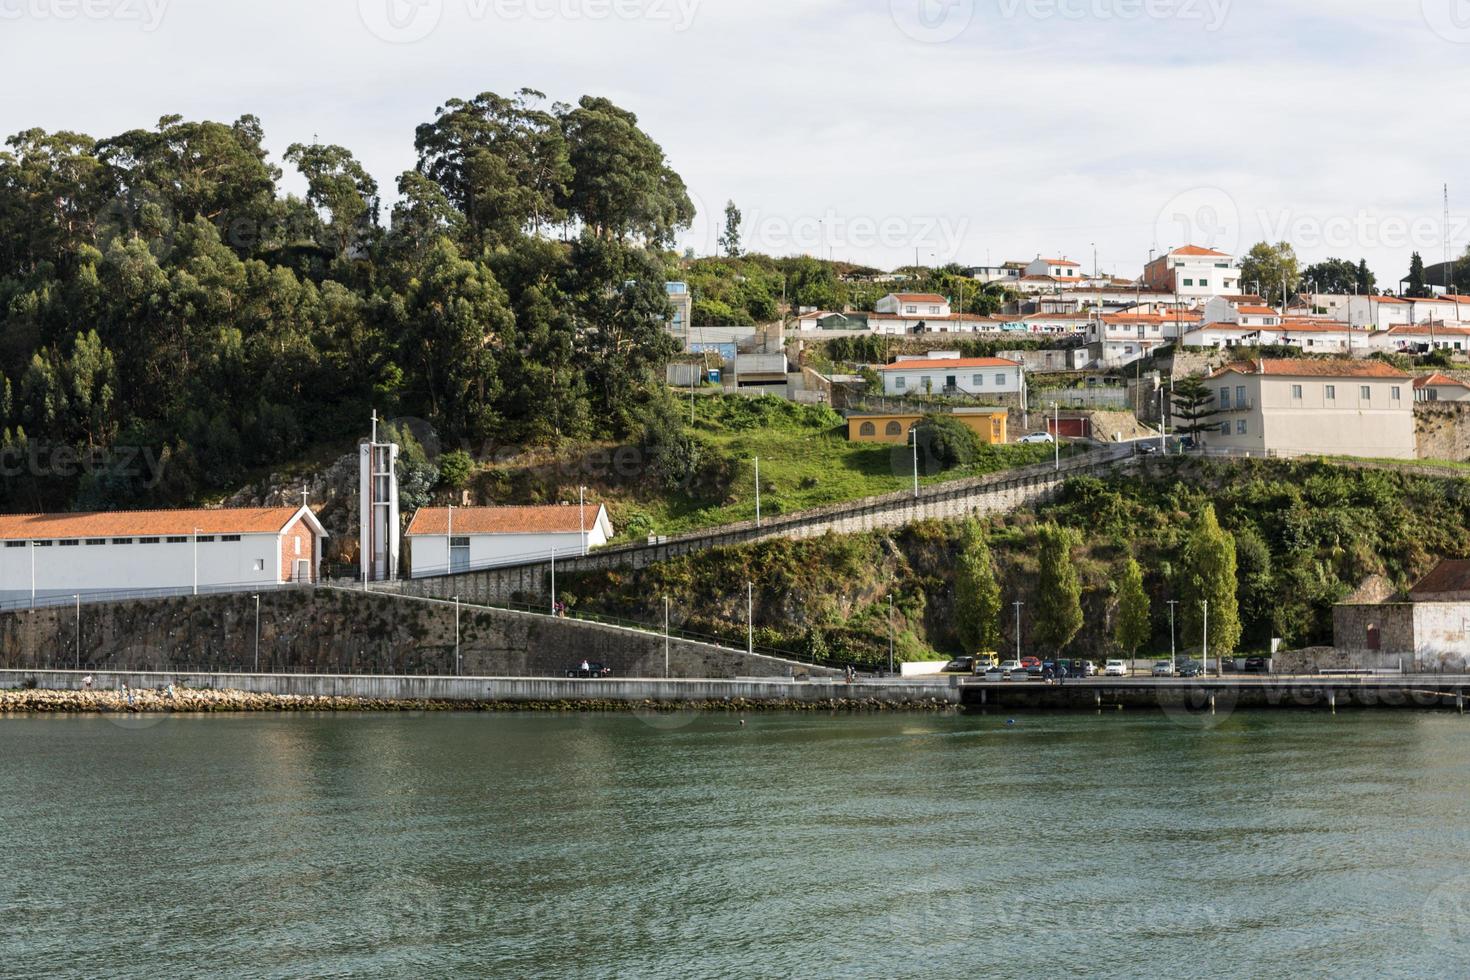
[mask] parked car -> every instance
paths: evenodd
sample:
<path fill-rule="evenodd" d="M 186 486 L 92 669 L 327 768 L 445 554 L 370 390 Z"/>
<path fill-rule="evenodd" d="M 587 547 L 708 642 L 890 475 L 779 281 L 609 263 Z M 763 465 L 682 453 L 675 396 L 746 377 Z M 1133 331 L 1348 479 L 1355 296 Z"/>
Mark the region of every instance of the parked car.
<path fill-rule="evenodd" d="M 976 658 L 967 656 L 963 656 L 950 661 L 941 671 L 941 675 L 954 676 L 973 676 L 978 672 Z"/>
<path fill-rule="evenodd" d="M 1269 664 L 1266 658 L 1262 657 L 1251 657 L 1246 659 L 1243 672 L 1250 673 L 1264 674 L 1269 673 Z"/>
<path fill-rule="evenodd" d="M 1020 663 L 1022 667 L 1028 671 L 1035 669 L 1039 669 L 1043 666 L 1042 662 L 1039 658 L 1032 656 L 1029 656 L 1020 658 Z"/>
<path fill-rule="evenodd" d="M 1008 660 L 1002 662 L 999 666 L 1000 670 L 1007 673 L 1025 673 L 1026 669 L 1020 661 L 1014 660 Z"/>
<path fill-rule="evenodd" d="M 1129 666 L 1124 660 L 1107 660 L 1103 673 L 1105 677 L 1124 677 L 1129 676 Z"/>
<path fill-rule="evenodd" d="M 1076 668 L 1077 676 L 1084 678 L 1096 676 L 1098 669 L 1096 663 L 1090 660 L 1078 661 Z"/>
<path fill-rule="evenodd" d="M 1203 666 L 1200 662 L 1192 660 L 1187 660 L 1180 663 L 1178 668 L 1177 675 L 1182 678 L 1197 678 L 1203 676 Z"/>
<path fill-rule="evenodd" d="M 1006 661 L 998 665 L 988 668 L 983 675 L 986 681 L 1008 681 L 1016 679 L 1024 679 L 1028 676 L 1024 670 L 1017 661 Z"/>
<path fill-rule="evenodd" d="M 1143 455 L 1152 455 L 1159 454 L 1161 451 L 1159 444 L 1151 440 L 1135 443 L 1137 453 Z"/>
<path fill-rule="evenodd" d="M 1050 433 L 1042 432 L 1027 435 L 1018 440 L 1019 444 L 1045 444 L 1049 445 L 1055 442 L 1054 438 Z"/>
<path fill-rule="evenodd" d="M 1173 662 L 1165 660 L 1156 662 L 1152 669 L 1152 676 L 1157 677 L 1173 677 L 1175 674 L 1175 668 Z"/>

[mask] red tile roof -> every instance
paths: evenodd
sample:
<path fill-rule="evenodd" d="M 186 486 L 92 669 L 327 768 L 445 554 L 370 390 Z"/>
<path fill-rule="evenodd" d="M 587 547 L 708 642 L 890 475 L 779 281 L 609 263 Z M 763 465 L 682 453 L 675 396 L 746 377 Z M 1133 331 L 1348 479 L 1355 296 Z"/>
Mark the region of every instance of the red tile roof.
<path fill-rule="evenodd" d="M 1236 307 L 1237 312 L 1247 315 L 1264 316 L 1279 316 L 1278 312 L 1272 308 L 1266 306 L 1248 305 L 1241 305 Z"/>
<path fill-rule="evenodd" d="M 1432 601 L 1432 597 L 1439 595 L 1449 595 L 1470 592 L 1470 561 L 1458 560 L 1446 560 L 1440 562 L 1427 576 L 1410 589 L 1410 599 L 1414 601 Z"/>
<path fill-rule="evenodd" d="M 1435 373 L 1430 375 L 1414 379 L 1414 387 L 1417 389 L 1431 387 L 1439 387 L 1456 386 L 1464 388 L 1470 388 L 1470 384 L 1441 373 Z"/>
<path fill-rule="evenodd" d="M 1186 245 L 1176 249 L 1167 254 L 1176 255 L 1207 257 L 1229 257 L 1228 253 L 1221 252 L 1207 248 L 1190 245 Z"/>
<path fill-rule="evenodd" d="M 905 371 L 928 370 L 939 372 L 951 369 L 993 367 L 1016 368 L 1020 366 L 1017 362 L 998 358 L 926 359 L 928 358 L 896 362 L 885 366 L 880 370 L 887 371 Z"/>
<path fill-rule="evenodd" d="M 300 511 L 299 507 L 197 509 L 54 514 L 0 515 L 0 540 L 44 540 L 96 538 L 188 536 L 198 533 L 208 535 L 235 534 L 277 534 L 283 531 Z"/>
<path fill-rule="evenodd" d="M 946 298 L 937 294 L 900 293 L 894 295 L 900 302 L 931 303 L 945 304 L 949 301 Z"/>
<path fill-rule="evenodd" d="M 455 535 L 578 533 L 584 529 L 591 531 L 596 525 L 601 506 L 588 504 L 581 508 L 563 505 L 453 508 L 453 531 Z M 407 531 L 408 536 L 444 536 L 450 532 L 448 508 L 426 508 L 417 511 Z"/>
<path fill-rule="evenodd" d="M 1039 258 L 1035 261 L 1042 261 L 1049 265 L 1065 266 L 1072 267 L 1080 267 L 1077 262 L 1064 259 L 1044 258 L 1046 259 Z"/>
<path fill-rule="evenodd" d="M 1328 377 L 1395 379 L 1407 379 L 1411 376 L 1386 363 L 1378 361 L 1317 360 L 1298 359 L 1265 359 L 1247 361 L 1228 365 L 1210 376 L 1217 377 L 1227 373 L 1284 377 Z"/>

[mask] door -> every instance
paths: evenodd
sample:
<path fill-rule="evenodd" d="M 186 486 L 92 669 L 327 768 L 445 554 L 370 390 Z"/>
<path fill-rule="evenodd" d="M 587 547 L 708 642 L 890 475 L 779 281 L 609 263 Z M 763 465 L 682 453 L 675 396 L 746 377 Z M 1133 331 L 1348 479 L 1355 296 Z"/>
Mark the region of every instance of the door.
<path fill-rule="evenodd" d="M 470 539 L 466 537 L 458 537 L 451 540 L 450 568 L 450 574 L 460 574 L 470 571 Z"/>

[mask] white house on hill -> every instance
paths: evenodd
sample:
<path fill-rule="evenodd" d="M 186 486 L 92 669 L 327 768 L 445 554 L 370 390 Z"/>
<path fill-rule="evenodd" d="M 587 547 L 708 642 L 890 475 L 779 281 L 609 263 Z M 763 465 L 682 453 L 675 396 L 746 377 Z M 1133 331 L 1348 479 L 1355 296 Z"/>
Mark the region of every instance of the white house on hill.
<path fill-rule="evenodd" d="M 406 534 L 410 552 L 410 575 L 414 578 L 461 573 L 484 568 L 549 560 L 554 555 L 570 559 L 609 542 L 615 535 L 605 506 L 550 506 L 443 508 L 422 508 L 416 513 Z"/>
<path fill-rule="evenodd" d="M 59 598 L 123 597 L 138 593 L 236 591 L 316 581 L 326 532 L 310 508 L 302 507 L 18 515 L 0 515 L 0 600 L 12 606 Z"/>

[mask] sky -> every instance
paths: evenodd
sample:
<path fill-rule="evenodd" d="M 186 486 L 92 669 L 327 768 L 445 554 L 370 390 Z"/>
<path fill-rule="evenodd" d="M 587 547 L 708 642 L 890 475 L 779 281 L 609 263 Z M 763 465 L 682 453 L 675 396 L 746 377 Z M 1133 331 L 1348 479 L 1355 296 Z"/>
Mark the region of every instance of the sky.
<path fill-rule="evenodd" d="M 1066 257 L 1114 274 L 1136 277 L 1152 251 L 1189 243 L 1242 252 L 1259 239 L 1290 240 L 1303 260 L 1365 257 L 1384 286 L 1398 282 L 1416 248 L 1432 264 L 1444 253 L 1443 185 L 1449 183 L 1453 254 L 1470 242 L 1470 183 L 1455 171 L 1470 143 L 1453 110 L 1470 95 L 1470 0 L 0 0 L 0 131 L 71 129 L 101 137 L 155 124 L 165 114 L 230 121 L 247 112 L 261 117 L 276 163 L 289 143 L 317 139 L 350 147 L 387 190 L 414 162 L 413 133 L 446 99 L 532 87 L 561 102 L 599 94 L 634 112 L 687 183 L 701 215 L 679 244 L 713 253 L 727 199 L 742 208 L 744 246 L 767 253 L 820 255 L 882 267 Z M 286 190 L 304 186 L 287 165 Z"/>

